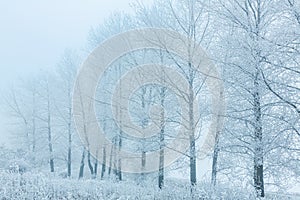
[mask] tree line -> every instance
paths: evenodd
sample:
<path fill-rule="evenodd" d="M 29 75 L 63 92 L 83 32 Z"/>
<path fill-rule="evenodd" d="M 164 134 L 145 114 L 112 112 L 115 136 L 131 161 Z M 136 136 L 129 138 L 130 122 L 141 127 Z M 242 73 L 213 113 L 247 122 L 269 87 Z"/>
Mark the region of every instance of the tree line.
<path fill-rule="evenodd" d="M 83 51 L 67 50 L 59 62 L 55 71 L 41 73 L 39 76 L 22 82 L 20 87 L 10 89 L 5 99 L 11 115 L 15 120 L 14 131 L 17 135 L 18 142 L 36 166 L 49 164 L 49 171 L 53 172 L 57 169 L 66 167 L 66 176 L 71 177 L 74 172 L 74 164 L 79 167 L 79 178 L 83 177 L 86 162 L 92 178 L 98 175 L 98 155 L 92 155 L 88 146 L 83 146 L 75 133 L 72 105 L 72 95 L 77 72 L 81 63 L 89 52 L 110 36 L 132 29 L 145 27 L 164 28 L 178 32 L 207 51 L 212 61 L 218 68 L 224 84 L 224 91 L 222 95 L 226 101 L 227 110 L 222 116 L 225 120 L 223 127 L 214 139 L 213 152 L 205 156 L 211 159 L 211 185 L 215 186 L 220 182 L 225 182 L 234 187 L 244 185 L 252 187 L 258 196 L 265 197 L 265 187 L 281 189 L 299 182 L 300 168 L 299 156 L 300 148 L 300 128 L 299 124 L 300 114 L 300 68 L 299 64 L 300 52 L 300 4 L 293 0 L 235 0 L 231 1 L 223 0 L 197 1 L 165 0 L 167 1 L 154 1 L 152 5 L 146 6 L 139 1 L 132 5 L 133 14 L 121 13 L 114 13 L 102 25 L 92 28 L 88 36 L 87 46 Z M 201 153 L 197 143 L 212 115 L 206 85 L 206 76 L 193 68 L 190 60 L 183 60 L 163 47 L 159 50 L 144 50 L 130 53 L 112 65 L 112 69 L 108 71 L 99 86 L 95 101 L 98 118 L 108 136 L 115 145 L 112 149 L 104 148 L 98 150 L 101 155 L 101 179 L 114 174 L 118 180 L 122 180 L 122 161 L 118 155 L 119 151 L 128 146 L 141 154 L 140 167 L 145 167 L 147 160 L 147 152 L 154 149 L 159 150 L 158 183 L 158 188 L 163 188 L 166 170 L 164 163 L 164 146 L 175 137 L 173 133 L 180 124 L 176 99 L 173 93 L 166 88 L 158 85 L 146 85 L 140 88 L 130 100 L 132 120 L 142 128 L 149 126 L 149 108 L 154 105 L 159 105 L 163 108 L 156 114 L 159 130 L 158 134 L 150 140 L 146 137 L 134 142 L 116 126 L 110 113 L 108 103 L 114 83 L 127 71 L 143 63 L 157 63 L 169 65 L 180 71 L 189 82 L 189 91 L 185 91 L 187 108 L 190 116 L 185 120 L 189 123 L 188 132 L 189 150 L 181 153 L 183 157 L 176 165 L 185 167 L 189 172 L 191 188 L 197 185 L 197 162 Z M 196 116 L 193 104 L 199 98 L 203 103 L 199 108 L 200 115 Z M 189 46 L 188 52 L 192 60 L 194 46 Z M 144 179 L 148 174 L 140 173 L 137 177 Z"/>

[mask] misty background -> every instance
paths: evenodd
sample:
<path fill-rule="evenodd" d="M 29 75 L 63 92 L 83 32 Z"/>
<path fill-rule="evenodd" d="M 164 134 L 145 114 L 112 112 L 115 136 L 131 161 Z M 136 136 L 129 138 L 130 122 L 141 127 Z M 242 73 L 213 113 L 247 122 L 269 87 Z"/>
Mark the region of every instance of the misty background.
<path fill-rule="evenodd" d="M 119 11 L 123 11 L 130 12 L 130 6 L 131 0 L 89 0 L 85 1 L 83 0 L 73 1 L 69 0 L 59 1 L 60 0 L 46 1 L 29 0 L 27 1 L 12 0 L 10 1 L 0 1 L 0 36 L 0 53 L 1 57 L 0 62 L 0 90 L 2 95 L 18 81 L 32 77 L 42 69 L 50 70 L 55 68 L 61 56 L 66 48 L 75 49 L 80 49 L 84 48 L 88 34 L 92 27 L 95 27 L 100 24 L 114 12 Z M 6 146 L 10 146 L 11 136 L 9 132 L 9 119 L 3 104 L 1 104 L 0 119 L 0 143 Z M 150 3 L 152 0 L 145 0 L 144 4 Z"/>

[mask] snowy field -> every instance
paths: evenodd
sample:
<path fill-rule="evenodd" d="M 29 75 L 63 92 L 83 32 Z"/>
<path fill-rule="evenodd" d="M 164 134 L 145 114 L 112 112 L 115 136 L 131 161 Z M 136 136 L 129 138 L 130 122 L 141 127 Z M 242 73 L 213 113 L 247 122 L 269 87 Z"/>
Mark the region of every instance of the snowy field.
<path fill-rule="evenodd" d="M 39 200 L 46 199 L 112 199 L 127 200 L 132 199 L 136 200 L 169 199 L 192 199 L 192 198 L 188 184 L 180 181 L 168 180 L 168 183 L 163 190 L 159 190 L 155 184 L 147 182 L 143 184 L 137 185 L 137 183 L 132 181 L 124 181 L 118 182 L 110 180 L 87 179 L 83 180 L 67 179 L 52 175 L 39 173 L 31 174 L 33 173 L 17 174 L 2 171 L 0 174 L 0 200 L 21 199 L 35 199 Z M 255 199 L 251 192 L 240 188 L 234 190 L 227 188 L 224 186 L 214 189 L 214 190 L 208 186 L 210 184 L 201 183 L 195 188 L 194 199 L 212 200 L 231 199 L 238 199 L 242 200 Z M 273 193 L 266 193 L 267 197 L 264 199 L 292 200 L 300 199 L 300 196 L 292 195 L 280 195 Z"/>

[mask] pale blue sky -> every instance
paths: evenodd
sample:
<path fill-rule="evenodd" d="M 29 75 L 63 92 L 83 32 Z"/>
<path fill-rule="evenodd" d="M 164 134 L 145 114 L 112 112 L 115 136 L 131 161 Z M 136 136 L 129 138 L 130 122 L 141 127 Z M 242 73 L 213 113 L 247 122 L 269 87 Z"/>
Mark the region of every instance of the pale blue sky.
<path fill-rule="evenodd" d="M 129 2 L 134 0 L 50 0 L 45 0 L 41 1 L 37 0 L 0 0 L 0 92 L 13 82 L 21 77 L 27 77 L 43 68 L 50 68 L 55 66 L 66 47 L 67 48 L 79 49 L 85 45 L 87 41 L 87 35 L 91 27 L 100 24 L 111 12 L 118 11 L 126 11 L 130 10 Z M 0 143 L 7 143 L 7 130 L 6 126 L 7 120 L 4 114 L 0 110 Z M 151 1 L 145 0 L 146 3 Z"/>
<path fill-rule="evenodd" d="M 0 53 L 1 57 L 0 64 L 0 72 L 1 84 L 9 79 L 14 78 L 18 74 L 26 74 L 41 68 L 48 67 L 55 64 L 65 48 L 77 48 L 85 44 L 87 35 L 90 27 L 98 24 L 114 10 L 129 10 L 128 0 L 78 0 L 74 1 L 68 0 L 54 0 L 48 1 L 28 0 L 24 1 L 20 0 L 1 0 L 0 3 Z"/>

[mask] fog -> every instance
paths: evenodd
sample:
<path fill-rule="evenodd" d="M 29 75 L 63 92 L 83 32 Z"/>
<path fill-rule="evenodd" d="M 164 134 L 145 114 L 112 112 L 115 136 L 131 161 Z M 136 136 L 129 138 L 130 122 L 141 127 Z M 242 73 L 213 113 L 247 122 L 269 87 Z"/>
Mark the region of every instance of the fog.
<path fill-rule="evenodd" d="M 37 73 L 42 69 L 51 69 L 55 67 L 62 54 L 66 48 L 79 49 L 83 48 L 87 42 L 87 36 L 91 27 L 101 24 L 112 12 L 129 10 L 131 0 L 124 0 L 120 1 L 116 0 L 89 0 L 85 1 L 81 0 L 75 1 L 68 0 L 60 1 L 59 0 L 47 1 L 27 0 L 29 1 L 10 0 L 12 1 L 0 1 L 0 31 L 0 53 L 1 57 L 0 62 L 0 90 L 2 94 L 8 88 L 12 87 L 18 80 L 27 78 Z M 8 121 L 7 115 L 2 107 L 0 119 L 0 143 L 9 145 Z"/>

